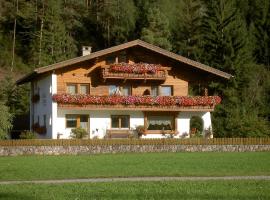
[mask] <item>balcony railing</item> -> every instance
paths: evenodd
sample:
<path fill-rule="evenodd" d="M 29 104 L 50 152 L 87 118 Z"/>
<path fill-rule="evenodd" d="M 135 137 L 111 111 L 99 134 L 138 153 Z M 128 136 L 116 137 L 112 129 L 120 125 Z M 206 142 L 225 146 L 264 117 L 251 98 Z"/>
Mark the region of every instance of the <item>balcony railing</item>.
<path fill-rule="evenodd" d="M 137 80 L 160 80 L 165 81 L 167 77 L 168 73 L 169 67 L 163 67 L 159 65 L 150 64 L 142 63 L 129 64 L 127 63 L 121 63 L 117 64 L 102 66 L 102 75 L 104 79 L 104 80 L 109 79 L 121 79 L 128 80 L 132 79 Z"/>
<path fill-rule="evenodd" d="M 110 109 L 119 110 L 133 110 L 137 109 L 144 111 L 212 111 L 216 105 L 221 102 L 221 98 L 217 96 L 197 96 L 193 97 L 183 96 L 159 96 L 155 97 L 149 96 L 120 96 L 116 95 L 112 96 L 102 96 L 82 95 L 60 94 L 54 94 L 53 97 L 53 101 L 58 103 L 58 107 L 63 107 L 69 109 L 78 109 L 101 110 L 112 110 Z"/>

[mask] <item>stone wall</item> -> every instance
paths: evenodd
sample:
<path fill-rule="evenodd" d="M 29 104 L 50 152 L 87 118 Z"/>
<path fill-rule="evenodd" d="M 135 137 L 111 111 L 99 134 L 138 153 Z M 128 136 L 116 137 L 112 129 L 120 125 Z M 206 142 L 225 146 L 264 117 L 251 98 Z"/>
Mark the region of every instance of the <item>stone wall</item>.
<path fill-rule="evenodd" d="M 28 155 L 70 155 L 89 154 L 112 153 L 128 153 L 130 152 L 135 153 L 158 152 L 245 152 L 266 151 L 270 151 L 270 145 L 87 145 L 83 146 L 0 146 L 0 156 L 5 156 Z"/>

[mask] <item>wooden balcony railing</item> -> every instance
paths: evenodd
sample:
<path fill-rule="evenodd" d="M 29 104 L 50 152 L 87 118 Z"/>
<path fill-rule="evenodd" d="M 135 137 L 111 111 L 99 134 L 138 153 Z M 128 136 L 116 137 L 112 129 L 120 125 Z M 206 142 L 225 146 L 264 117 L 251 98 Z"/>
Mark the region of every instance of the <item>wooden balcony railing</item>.
<path fill-rule="evenodd" d="M 140 73 L 133 73 L 119 72 L 115 72 L 110 69 L 110 66 L 103 66 L 101 67 L 102 71 L 102 76 L 104 80 L 109 79 L 113 79 L 134 80 L 158 80 L 165 81 L 168 75 L 168 70 L 170 70 L 170 68 L 166 67 L 162 67 L 154 73 L 146 73 L 148 72 Z"/>

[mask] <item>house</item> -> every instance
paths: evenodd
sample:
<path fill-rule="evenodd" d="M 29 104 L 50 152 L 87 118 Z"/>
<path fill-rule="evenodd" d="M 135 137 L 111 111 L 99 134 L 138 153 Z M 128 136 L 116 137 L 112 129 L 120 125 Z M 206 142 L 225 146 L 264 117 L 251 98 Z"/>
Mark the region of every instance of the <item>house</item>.
<path fill-rule="evenodd" d="M 17 84 L 31 83 L 30 122 L 30 127 L 39 134 L 39 138 L 69 138 L 71 129 L 78 127 L 84 128 L 89 134 L 89 138 L 115 137 L 133 133 L 138 126 L 144 129 L 142 138 L 160 138 L 172 135 L 176 137 L 189 136 L 190 128 L 190 120 L 192 116 L 200 116 L 203 121 L 203 129 L 212 129 L 211 122 L 211 113 L 221 100 L 219 96 L 208 96 L 207 87 L 210 82 L 215 80 L 224 81 L 231 78 L 230 74 L 221 71 L 178 55 L 140 40 L 136 40 L 92 53 L 90 47 L 84 47 L 82 56 L 36 69 L 31 73 L 17 81 Z M 200 96 L 189 96 L 190 87 L 200 87 L 202 91 L 206 91 Z"/>

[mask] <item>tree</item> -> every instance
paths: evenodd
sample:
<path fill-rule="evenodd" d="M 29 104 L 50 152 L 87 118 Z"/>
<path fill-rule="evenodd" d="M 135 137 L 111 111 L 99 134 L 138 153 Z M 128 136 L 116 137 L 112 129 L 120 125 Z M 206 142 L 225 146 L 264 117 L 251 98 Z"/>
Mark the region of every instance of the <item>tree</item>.
<path fill-rule="evenodd" d="M 137 11 L 135 6 L 133 0 L 127 0 L 123 3 L 122 1 L 118 0 L 100 0 L 93 3 L 91 11 L 91 15 L 94 23 L 96 27 L 97 34 L 101 34 L 105 43 L 104 46 L 108 47 L 115 44 L 119 44 L 127 41 L 130 35 L 134 32 L 137 15 Z"/>
<path fill-rule="evenodd" d="M 201 55 L 202 37 L 202 21 L 205 10 L 203 7 L 202 2 L 199 0 L 183 0 L 180 8 L 181 8 L 178 13 L 178 18 L 176 27 L 174 31 L 174 36 L 176 40 L 174 47 L 174 50 L 178 53 L 189 58 L 197 60 L 200 60 Z"/>
<path fill-rule="evenodd" d="M 0 115 L 0 139 L 6 139 L 8 137 L 8 133 L 9 131 L 12 127 L 12 114 L 9 113 L 9 110 L 7 106 L 5 106 L 3 102 L 0 102 L 0 112 L 1 110 Z"/>
<path fill-rule="evenodd" d="M 160 12 L 159 8 L 155 7 L 148 9 L 147 19 L 148 25 L 148 26 L 142 29 L 141 38 L 143 40 L 150 43 L 166 49 L 171 51 L 172 46 L 169 40 L 170 38 L 169 26 L 169 22 L 163 13 Z"/>
<path fill-rule="evenodd" d="M 61 1 L 47 0 L 49 1 L 42 1 L 41 10 L 41 14 L 39 18 L 40 29 L 39 30 L 36 38 L 33 43 L 33 55 L 34 60 L 33 61 L 35 65 L 40 66 L 50 64 L 64 60 L 70 58 L 75 57 L 77 50 L 74 39 L 68 34 L 65 26 L 63 21 L 62 14 L 63 6 Z"/>

